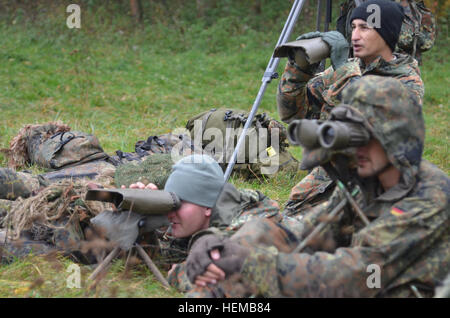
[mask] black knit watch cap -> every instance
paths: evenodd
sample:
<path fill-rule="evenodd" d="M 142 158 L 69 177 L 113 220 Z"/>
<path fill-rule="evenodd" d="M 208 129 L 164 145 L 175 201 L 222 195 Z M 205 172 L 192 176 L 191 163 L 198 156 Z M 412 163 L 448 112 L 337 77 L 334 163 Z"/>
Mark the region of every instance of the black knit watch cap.
<path fill-rule="evenodd" d="M 367 22 L 368 18 L 376 12 L 372 7 L 368 9 L 368 5 L 378 5 L 380 10 L 380 23 L 379 27 L 373 26 L 375 30 L 379 33 L 389 47 L 390 47 L 393 52 L 398 41 L 404 17 L 404 10 L 402 6 L 394 1 L 386 0 L 370 0 L 364 2 L 353 10 L 350 20 L 350 24 L 355 19 L 361 19 Z"/>

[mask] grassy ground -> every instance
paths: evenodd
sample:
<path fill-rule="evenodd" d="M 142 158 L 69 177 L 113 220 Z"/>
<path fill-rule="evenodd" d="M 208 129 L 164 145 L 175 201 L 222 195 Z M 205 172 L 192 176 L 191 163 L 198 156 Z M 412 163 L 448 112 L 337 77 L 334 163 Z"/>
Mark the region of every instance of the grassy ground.
<path fill-rule="evenodd" d="M 233 6 L 233 1 L 223 2 L 230 6 L 217 7 L 202 19 L 197 19 L 191 8 L 169 10 L 152 2 L 152 14 L 137 26 L 126 13 L 126 7 L 109 3 L 105 6 L 95 6 L 93 1 L 82 1 L 82 29 L 67 29 L 65 6 L 48 3 L 40 6 L 10 8 L 1 15 L 0 26 L 0 148 L 7 148 L 11 139 L 24 124 L 60 120 L 76 129 L 96 134 L 106 152 L 112 153 L 116 150 L 133 151 L 135 142 L 148 136 L 165 133 L 184 126 L 188 118 L 202 111 L 215 107 L 250 109 L 261 83 L 261 78 L 288 13 L 290 4 L 278 4 L 263 0 L 263 13 L 258 18 L 252 15 L 250 6 Z M 31 257 L 0 268 L 0 297 L 89 297 L 96 296 L 171 297 L 180 295 L 174 291 L 164 291 L 143 266 L 139 265 L 124 277 L 124 261 L 117 261 L 98 286 L 91 288 L 84 278 L 92 271 L 89 267 L 82 267 L 82 289 L 70 289 L 66 287 L 67 267 L 72 263 L 65 259 L 48 260 L 38 257 Z M 448 34 L 442 31 L 432 52 L 425 53 L 422 74 L 426 88 L 424 111 L 427 128 L 425 157 L 449 174 L 449 89 Z M 279 175 L 272 180 L 247 182 L 239 179 L 231 180 L 239 187 L 255 188 L 284 204 L 292 187 L 305 173 L 300 171 L 297 176 Z M 268 87 L 259 109 L 277 118 L 275 97 L 277 80 Z M 297 34 L 314 29 L 313 5 L 310 4 L 293 32 Z M 292 153 L 299 159 L 301 154 L 301 148 L 292 148 Z M 7 159 L 0 154 L 0 166 L 6 166 Z M 278 69 L 282 73 L 283 60 Z"/>

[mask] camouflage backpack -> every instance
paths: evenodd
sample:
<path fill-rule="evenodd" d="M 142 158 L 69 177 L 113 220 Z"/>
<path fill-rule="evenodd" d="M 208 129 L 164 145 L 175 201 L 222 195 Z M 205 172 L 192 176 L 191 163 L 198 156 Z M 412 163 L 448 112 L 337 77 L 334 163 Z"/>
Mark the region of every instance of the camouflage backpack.
<path fill-rule="evenodd" d="M 97 138 L 93 135 L 78 131 L 71 131 L 69 126 L 63 124 L 58 122 L 49 122 L 49 123 L 34 125 L 27 125 L 21 129 L 18 135 L 13 138 L 10 145 L 10 167 L 15 168 L 23 167 L 26 163 L 31 164 L 35 164 L 41 167 L 45 168 L 58 170 L 64 167 L 68 167 L 99 159 L 103 159 L 108 157 L 101 147 Z"/>
<path fill-rule="evenodd" d="M 107 154 L 102 149 L 96 136 L 78 131 L 71 131 L 67 132 L 60 132 L 42 141 L 42 143 L 29 143 L 28 152 L 30 156 L 31 162 L 45 168 L 56 169 L 76 165 L 95 160 L 107 158 Z"/>
<path fill-rule="evenodd" d="M 286 150 L 289 146 L 287 140 L 285 127 L 277 121 L 271 118 L 265 113 L 260 113 L 255 116 L 247 132 L 247 136 L 244 145 L 242 145 L 238 154 L 236 163 L 233 171 L 238 173 L 247 178 L 257 177 L 261 175 L 272 175 L 280 170 L 297 171 L 298 167 L 298 161 Z M 196 145 L 196 138 L 202 140 L 199 143 L 203 151 L 215 158 L 224 170 L 227 166 L 249 114 L 248 112 L 242 110 L 232 109 L 213 109 L 199 114 L 188 120 L 186 127 L 189 131 L 195 147 Z"/>
<path fill-rule="evenodd" d="M 398 42 L 395 51 L 411 55 L 421 62 L 421 53 L 430 50 L 434 44 L 436 33 L 436 25 L 434 16 L 430 10 L 425 5 L 423 1 L 411 0 L 391 0 L 398 2 L 404 9 L 405 14 Z M 340 16 L 337 21 L 337 30 L 345 36 L 350 43 L 351 41 L 351 31 L 350 16 L 358 1 L 348 0 L 341 4 L 340 12 Z M 360 0 L 359 2 L 364 2 L 364 0 Z"/>

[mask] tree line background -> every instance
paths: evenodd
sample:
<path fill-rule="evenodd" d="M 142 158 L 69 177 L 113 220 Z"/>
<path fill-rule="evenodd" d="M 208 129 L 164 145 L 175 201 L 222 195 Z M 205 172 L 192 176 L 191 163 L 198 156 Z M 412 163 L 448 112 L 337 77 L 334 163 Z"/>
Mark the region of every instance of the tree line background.
<path fill-rule="evenodd" d="M 291 6 L 294 1 L 254 0 L 238 1 L 240 0 L 194 0 L 187 1 L 179 0 L 72 0 L 68 1 L 56 1 L 58 2 L 76 3 L 86 8 L 91 8 L 101 6 L 114 11 L 114 13 L 120 12 L 132 16 L 138 22 L 154 23 L 161 22 L 175 22 L 181 18 L 192 19 L 196 19 L 200 18 L 205 19 L 211 23 L 219 15 L 235 15 L 245 17 L 251 21 L 253 17 L 263 16 L 269 23 L 276 15 L 283 14 Z M 27 10 L 27 14 L 33 17 L 36 13 L 36 9 L 40 9 L 52 7 L 55 3 L 55 1 L 47 0 L 0 0 L 0 12 L 3 16 L 12 15 L 23 10 Z M 450 6 L 450 0 L 425 0 L 423 1 L 436 15 L 441 23 L 448 23 L 448 19 Z M 317 6 L 317 0 L 308 0 L 304 14 L 310 18 L 313 18 L 311 7 Z M 339 6 L 344 0 L 333 0 L 333 6 L 335 10 L 339 10 Z"/>

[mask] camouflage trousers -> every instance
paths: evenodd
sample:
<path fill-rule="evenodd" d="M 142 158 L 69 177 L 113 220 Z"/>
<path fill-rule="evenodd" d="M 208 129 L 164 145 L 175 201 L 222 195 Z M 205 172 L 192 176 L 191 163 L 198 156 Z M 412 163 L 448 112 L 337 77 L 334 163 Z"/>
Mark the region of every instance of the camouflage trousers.
<path fill-rule="evenodd" d="M 30 196 L 35 191 L 39 189 L 42 185 L 38 177 L 34 176 L 31 173 L 17 172 L 12 169 L 6 168 L 0 168 L 0 199 L 14 200 L 20 197 L 26 198 Z"/>
<path fill-rule="evenodd" d="M 259 247 L 266 247 L 275 248 L 278 252 L 289 253 L 293 251 L 297 246 L 299 242 L 299 238 L 285 225 L 281 223 L 275 223 L 267 219 L 260 219 L 245 224 L 238 232 L 231 237 L 232 240 L 236 241 L 241 245 L 251 250 L 255 250 Z M 191 284 L 192 288 L 186 293 L 186 297 L 197 298 L 226 297 L 226 298 L 258 296 L 252 286 L 251 282 L 243 280 L 240 274 L 236 274 L 214 285 L 209 285 L 205 287 L 199 287 Z M 263 271 L 257 274 L 267 278 L 268 284 L 276 283 L 277 277 L 277 273 L 269 271 Z M 294 223 L 290 223 L 289 226 L 296 224 L 294 219 Z M 281 297 L 281 295 L 274 295 L 274 297 Z"/>

